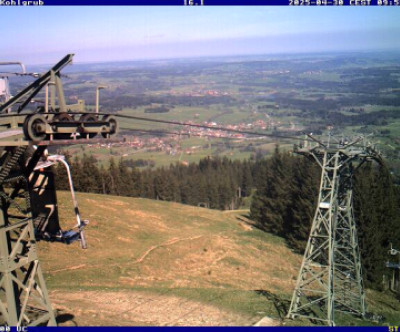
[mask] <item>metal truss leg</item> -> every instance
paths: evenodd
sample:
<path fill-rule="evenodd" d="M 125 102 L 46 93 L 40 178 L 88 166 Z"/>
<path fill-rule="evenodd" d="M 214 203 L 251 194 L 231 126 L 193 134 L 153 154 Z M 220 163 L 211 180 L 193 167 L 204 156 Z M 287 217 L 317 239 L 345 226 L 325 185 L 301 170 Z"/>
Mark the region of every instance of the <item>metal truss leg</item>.
<path fill-rule="evenodd" d="M 304 255 L 288 315 L 290 318 L 301 317 L 311 318 L 325 322 L 330 325 L 334 325 L 334 316 L 333 303 L 334 299 L 333 288 L 333 224 L 335 220 L 336 212 L 336 202 L 338 182 L 338 155 L 329 156 L 326 152 L 323 157 L 320 189 L 317 208 L 315 213 L 309 238 Z"/>
<path fill-rule="evenodd" d="M 23 219 L 11 225 L 5 226 L 4 224 L 5 218 L 3 209 L 0 217 L 3 221 L 0 230 L 1 251 L 0 254 L 1 263 L 0 268 L 0 290 L 5 293 L 6 303 L 0 302 L 0 310 L 5 324 L 12 326 L 21 326 L 45 324 L 52 326 L 56 325 L 54 314 L 51 307 L 37 254 L 36 242 L 35 241 L 32 219 Z"/>
<path fill-rule="evenodd" d="M 1 198 L 0 219 L 0 309 L 2 324 L 10 326 L 34 326 L 41 325 L 56 326 L 56 320 L 50 302 L 37 254 L 37 246 L 34 231 L 33 222 L 30 211 L 29 195 L 27 193 L 27 181 L 17 163 L 19 159 L 16 155 L 18 151 L 11 152 L 11 158 L 4 158 L 10 162 L 0 169 L 0 194 Z"/>
<path fill-rule="evenodd" d="M 338 210 L 337 225 L 335 231 L 335 260 L 334 264 L 335 268 L 335 310 L 360 316 L 365 316 L 365 299 L 363 284 L 362 273 L 356 226 L 353 213 L 351 174 L 347 166 L 342 173 L 343 179 L 338 199 Z"/>

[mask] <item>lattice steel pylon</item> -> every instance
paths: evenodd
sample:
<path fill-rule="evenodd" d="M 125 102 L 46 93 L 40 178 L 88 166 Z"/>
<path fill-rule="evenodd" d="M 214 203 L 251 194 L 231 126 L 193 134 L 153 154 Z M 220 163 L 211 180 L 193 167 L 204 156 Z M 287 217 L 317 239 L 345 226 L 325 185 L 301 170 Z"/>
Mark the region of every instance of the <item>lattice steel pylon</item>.
<path fill-rule="evenodd" d="M 348 144 L 338 143 L 325 145 L 309 135 L 318 145 L 304 148 L 297 148 L 295 152 L 314 159 L 321 168 L 321 176 L 320 187 L 316 211 L 313 220 L 311 229 L 288 314 L 289 318 L 301 317 L 318 320 L 334 327 L 335 321 L 334 312 L 338 311 L 361 316 L 365 316 L 365 306 L 363 281 L 356 225 L 353 213 L 352 192 L 352 177 L 355 170 L 367 160 L 374 159 L 380 162 L 381 158 L 378 152 L 360 138 Z"/>

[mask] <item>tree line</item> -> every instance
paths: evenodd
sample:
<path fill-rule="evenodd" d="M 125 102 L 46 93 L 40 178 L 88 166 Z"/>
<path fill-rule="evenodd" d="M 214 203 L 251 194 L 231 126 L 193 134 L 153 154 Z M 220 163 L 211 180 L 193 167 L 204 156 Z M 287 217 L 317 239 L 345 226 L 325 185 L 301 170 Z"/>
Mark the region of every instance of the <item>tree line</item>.
<path fill-rule="evenodd" d="M 133 163 L 127 163 L 121 158 L 118 162 L 113 158 L 109 159 L 109 167 L 99 166 L 96 159 L 90 155 L 83 155 L 83 158 L 68 158 L 76 191 L 154 199 L 179 202 L 186 204 L 224 210 L 237 208 L 242 204 L 243 198 L 250 196 L 253 184 L 259 177 L 259 171 L 262 161 L 253 162 L 249 161 L 233 161 L 227 158 L 206 158 L 197 163 L 192 163 L 187 166 L 180 164 L 172 164 L 168 167 L 162 167 L 155 169 L 148 169 L 140 170 L 134 167 L 127 167 Z M 62 166 L 57 166 L 55 170 L 57 181 L 57 188 L 62 190 L 68 188 L 66 173 Z"/>
<path fill-rule="evenodd" d="M 134 167 L 130 167 L 121 159 L 117 161 L 111 157 L 108 167 L 98 165 L 97 159 L 90 155 L 72 159 L 68 157 L 76 191 L 164 200 L 222 210 L 240 208 L 245 200 L 251 199 L 250 216 L 258 228 L 285 238 L 289 246 L 299 253 L 304 252 L 316 206 L 320 177 L 320 169 L 314 162 L 302 157 L 279 151 L 278 146 L 271 157 L 252 160 L 231 160 L 227 158 L 206 158 L 188 165 L 172 164 L 168 167 L 140 170 Z M 353 198 L 366 285 L 378 289 L 382 286 L 382 276 L 388 273 L 384 263 L 389 259 L 387 251 L 391 242 L 395 248 L 400 248 L 400 192 L 393 182 L 392 176 L 385 166 L 368 163 L 357 171 L 354 177 Z M 66 173 L 60 165 L 54 168 L 57 181 L 57 188 L 63 190 L 68 188 Z"/>

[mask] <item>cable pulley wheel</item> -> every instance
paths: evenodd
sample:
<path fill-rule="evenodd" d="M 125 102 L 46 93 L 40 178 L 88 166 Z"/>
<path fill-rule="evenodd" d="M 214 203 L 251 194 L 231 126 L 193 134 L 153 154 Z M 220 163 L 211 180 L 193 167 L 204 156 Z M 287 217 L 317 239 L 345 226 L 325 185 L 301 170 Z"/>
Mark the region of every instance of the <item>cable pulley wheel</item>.
<path fill-rule="evenodd" d="M 35 115 L 28 116 L 25 120 L 23 127 L 23 131 L 26 138 L 34 142 L 39 142 L 45 139 L 46 137 L 46 131 L 47 121 L 45 117 L 43 115 L 39 114 L 33 114 Z"/>
<path fill-rule="evenodd" d="M 97 116 L 93 114 L 85 114 L 80 117 L 79 121 L 84 122 L 97 122 L 98 120 Z M 92 138 L 96 136 L 98 134 L 94 133 L 89 133 L 89 138 Z"/>
<path fill-rule="evenodd" d="M 97 116 L 94 114 L 85 114 L 80 117 L 79 121 L 84 122 L 94 122 L 98 121 Z"/>
<path fill-rule="evenodd" d="M 70 114 L 66 113 L 60 113 L 55 115 L 54 114 L 53 121 L 56 122 L 73 122 L 74 120 L 72 116 Z"/>
<path fill-rule="evenodd" d="M 53 118 L 53 122 L 60 123 L 70 123 L 74 121 L 74 117 L 69 114 L 64 112 L 56 114 L 55 114 Z M 59 139 L 67 139 L 71 138 L 71 134 L 69 132 L 68 134 L 64 133 L 57 133 L 56 136 Z M 56 131 L 57 131 L 58 126 L 55 124 L 53 124 L 53 130 Z"/>
<path fill-rule="evenodd" d="M 115 117 L 111 115 L 107 115 L 102 118 L 102 119 L 104 122 L 108 122 L 110 127 L 110 131 L 108 134 L 106 133 L 102 133 L 102 136 L 106 138 L 108 137 L 108 135 L 112 135 L 116 133 L 118 130 L 118 123 Z"/>

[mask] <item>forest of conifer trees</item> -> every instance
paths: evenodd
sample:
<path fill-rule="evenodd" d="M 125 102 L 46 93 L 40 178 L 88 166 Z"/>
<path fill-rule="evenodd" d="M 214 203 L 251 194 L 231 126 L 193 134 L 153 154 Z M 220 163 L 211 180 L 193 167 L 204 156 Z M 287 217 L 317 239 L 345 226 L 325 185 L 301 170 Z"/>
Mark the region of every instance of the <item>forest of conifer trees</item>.
<path fill-rule="evenodd" d="M 76 190 L 82 192 L 86 192 L 145 198 L 169 201 L 221 210 L 236 209 L 250 201 L 250 216 L 258 228 L 285 238 L 289 246 L 299 253 L 303 252 L 308 238 L 316 204 L 320 178 L 320 170 L 316 164 L 306 158 L 279 151 L 277 146 L 272 157 L 255 160 L 231 160 L 227 158 L 206 158 L 186 166 L 178 163 L 155 169 L 139 169 L 127 167 L 122 159 L 117 162 L 111 158 L 108 167 L 98 166 L 97 160 L 92 156 L 85 155 L 80 159 L 69 160 Z M 400 207 L 400 191 L 394 184 L 391 175 L 385 166 L 367 163 L 354 174 L 354 192 L 353 196 L 365 282 L 367 286 L 381 290 L 383 275 L 389 273 L 384 263 L 389 259 L 387 251 L 391 242 L 396 248 L 400 248 Z M 66 174 L 63 167 L 55 167 L 58 190 L 68 189 Z"/>

